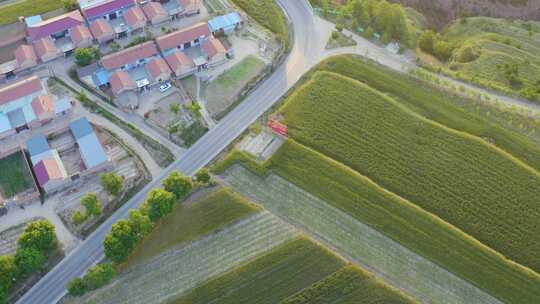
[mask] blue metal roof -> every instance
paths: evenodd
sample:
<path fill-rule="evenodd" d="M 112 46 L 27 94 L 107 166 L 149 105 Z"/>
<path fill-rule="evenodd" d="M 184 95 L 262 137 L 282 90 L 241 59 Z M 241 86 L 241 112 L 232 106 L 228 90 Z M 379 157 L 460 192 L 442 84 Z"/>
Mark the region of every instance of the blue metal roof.
<path fill-rule="evenodd" d="M 225 14 L 227 15 L 218 16 L 208 21 L 209 26 L 212 32 L 218 31 L 223 29 L 225 30 L 230 29 L 234 29 L 235 26 L 243 21 L 239 13 L 235 12 L 231 12 L 233 13 Z"/>
<path fill-rule="evenodd" d="M 111 74 L 108 70 L 102 69 L 100 69 L 94 73 L 93 78 L 94 83 L 98 86 L 102 86 L 107 84 L 108 82 L 109 84 L 109 79 Z"/>
<path fill-rule="evenodd" d="M 22 108 L 21 108 L 16 109 L 16 110 L 8 112 L 7 115 L 11 125 L 16 128 L 24 126 L 27 122 Z"/>
<path fill-rule="evenodd" d="M 68 97 L 57 100 L 55 100 L 55 114 L 57 114 L 57 115 L 61 113 L 69 110 L 72 106 L 69 98 L 66 98 Z"/>
<path fill-rule="evenodd" d="M 8 118 L 6 114 L 0 113 L 0 133 L 2 133 L 6 131 L 8 131 L 12 129 L 11 123 L 10 123 Z"/>
<path fill-rule="evenodd" d="M 25 22 L 28 27 L 32 27 L 42 22 L 43 21 L 41 16 L 40 15 L 36 15 L 34 16 L 30 16 L 25 18 Z"/>
<path fill-rule="evenodd" d="M 70 128 L 76 140 L 77 140 L 86 136 L 90 134 L 94 133 L 94 131 L 92 127 L 88 121 L 85 117 L 83 117 L 70 123 Z"/>
<path fill-rule="evenodd" d="M 26 143 L 28 152 L 29 152 L 30 156 L 35 156 L 47 151 L 51 149 L 50 148 L 45 136 L 41 135 L 36 135 L 28 140 Z"/>
<path fill-rule="evenodd" d="M 90 134 L 77 140 L 80 152 L 84 162 L 87 169 L 91 169 L 107 161 L 107 157 L 105 152 L 95 133 Z"/>

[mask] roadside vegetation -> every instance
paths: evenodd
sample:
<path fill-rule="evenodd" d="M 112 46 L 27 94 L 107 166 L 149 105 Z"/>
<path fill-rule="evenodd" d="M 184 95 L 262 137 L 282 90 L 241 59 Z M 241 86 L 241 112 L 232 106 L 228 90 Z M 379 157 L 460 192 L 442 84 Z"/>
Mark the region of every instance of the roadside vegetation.
<path fill-rule="evenodd" d="M 414 301 L 405 296 L 400 292 L 379 281 L 371 274 L 355 266 L 349 265 L 296 294 L 280 302 L 282 304 L 322 304 L 326 303 L 343 304 L 363 303 L 366 304 L 389 303 L 413 303 Z"/>
<path fill-rule="evenodd" d="M 64 8 L 62 1 L 56 0 L 22 0 L 15 3 L 0 7 L 0 25 L 12 23 L 17 21 L 20 16 L 29 17 L 27 16 L 37 15 L 52 11 L 58 9 Z"/>
<path fill-rule="evenodd" d="M 260 24 L 276 35 L 278 39 L 287 48 L 290 43 L 288 25 L 287 20 L 282 10 L 274 0 L 230 0 L 247 13 L 251 17 Z"/>
<path fill-rule="evenodd" d="M 23 282 L 27 278 L 41 271 L 45 266 L 50 258 L 59 254 L 58 243 L 55 232 L 55 227 L 48 220 L 39 220 L 31 223 L 26 227 L 23 233 L 18 240 L 18 247 L 16 253 L 13 255 L 0 256 L 0 304 L 8 303 L 8 298 L 12 288 Z"/>
<path fill-rule="evenodd" d="M 361 83 L 336 74 L 318 73 L 305 85 L 296 91 L 280 110 L 290 128 L 290 134 L 295 140 L 337 160 L 366 176 L 383 187 L 435 214 L 508 257 L 536 271 L 540 270 L 536 253 L 540 251 L 540 232 L 536 224 L 540 211 L 537 200 L 540 195 L 540 176 L 537 171 L 517 161 L 511 156 L 480 139 L 447 128 L 415 114 L 390 98 Z"/>

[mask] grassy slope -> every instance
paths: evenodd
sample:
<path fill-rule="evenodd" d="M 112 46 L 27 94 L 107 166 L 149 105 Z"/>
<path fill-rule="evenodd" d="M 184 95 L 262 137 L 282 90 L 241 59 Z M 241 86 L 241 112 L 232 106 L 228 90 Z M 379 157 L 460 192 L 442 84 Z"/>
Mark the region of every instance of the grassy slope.
<path fill-rule="evenodd" d="M 246 264 L 220 277 L 213 279 L 198 287 L 172 303 L 177 304 L 218 303 L 222 304 L 231 303 L 255 303 L 259 304 L 270 303 L 276 303 L 331 274 L 343 266 L 344 262 L 336 257 L 331 253 L 306 239 L 299 239 L 289 242 Z"/>
<path fill-rule="evenodd" d="M 403 199 L 385 190 L 357 172 L 319 153 L 297 143 L 290 139 L 264 166 L 259 166 L 246 154 L 235 151 L 213 169 L 217 172 L 221 172 L 234 163 L 239 162 L 260 175 L 267 174 L 269 169 L 301 188 L 309 192 L 364 223 L 383 233 L 389 237 L 487 292 L 493 296 L 509 303 L 533 303 L 540 295 L 540 276 L 517 265 L 441 220 Z"/>
<path fill-rule="evenodd" d="M 316 283 L 297 294 L 290 297 L 281 302 L 281 304 L 316 304 L 321 303 L 346 304 L 365 303 L 363 304 L 400 303 L 414 303 L 409 299 L 398 291 L 391 288 L 380 282 L 372 275 L 354 266 L 346 266 L 328 277 Z"/>
<path fill-rule="evenodd" d="M 452 96 L 423 81 L 419 80 L 408 75 L 398 73 L 376 64 L 365 62 L 357 57 L 347 56 L 339 56 L 325 60 L 315 70 L 329 71 L 344 75 L 360 81 L 379 91 L 390 95 L 397 101 L 423 116 L 451 128 L 465 132 L 485 139 L 525 162 L 537 170 L 540 170 L 540 148 L 522 136 L 493 124 L 475 113 L 468 112 L 456 106 L 451 100 L 459 97 Z"/>
<path fill-rule="evenodd" d="M 473 44 L 481 53 L 480 57 L 470 63 L 457 63 L 451 62 L 452 68 L 462 76 L 484 85 L 505 91 L 510 90 L 518 90 L 528 85 L 533 85 L 539 80 L 540 66 L 540 23 L 532 21 L 527 22 L 483 17 L 467 18 L 465 23 L 455 22 L 444 31 L 444 37 L 460 44 Z M 504 69 L 496 67 L 507 63 L 519 65 L 519 77 L 524 81 L 522 86 L 512 87 L 504 76 Z"/>
<path fill-rule="evenodd" d="M 291 135 L 294 139 L 319 151 L 347 165 L 370 178 L 383 187 L 411 201 L 456 226 L 514 260 L 536 271 L 540 270 L 537 254 L 540 250 L 540 227 L 536 224 L 540 213 L 538 202 L 540 195 L 540 174 L 480 139 L 444 127 L 417 115 L 375 90 L 351 79 L 335 74 L 321 73 L 297 91 L 280 110 L 289 126 Z"/>
<path fill-rule="evenodd" d="M 5 24 L 16 22 L 20 16 L 29 16 L 41 14 L 58 9 L 63 7 L 62 1 L 58 0 L 24 0 L 11 5 L 6 6 L 0 8 L 0 25 Z"/>
<path fill-rule="evenodd" d="M 242 197 L 228 189 L 221 189 L 209 194 L 193 204 L 188 206 L 176 205 L 171 215 L 163 219 L 153 231 L 137 249 L 131 256 L 128 265 L 134 265 L 144 261 L 178 244 L 193 240 L 220 228 L 258 210 L 257 208 Z"/>
<path fill-rule="evenodd" d="M 241 8 L 256 21 L 277 35 L 278 39 L 287 45 L 289 42 L 287 21 L 281 9 L 274 0 L 233 0 L 231 1 Z"/>
<path fill-rule="evenodd" d="M 32 183 L 32 178 L 30 173 L 26 168 L 26 164 L 24 163 L 23 156 L 19 153 L 14 153 L 0 160 L 0 190 L 5 198 L 10 198 L 14 195 L 31 187 Z"/>

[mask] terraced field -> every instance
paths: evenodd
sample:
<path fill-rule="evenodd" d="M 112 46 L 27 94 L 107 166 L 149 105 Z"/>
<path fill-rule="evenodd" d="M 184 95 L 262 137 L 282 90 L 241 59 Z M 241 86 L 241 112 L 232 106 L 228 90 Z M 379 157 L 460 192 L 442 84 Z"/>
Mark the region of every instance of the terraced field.
<path fill-rule="evenodd" d="M 233 270 L 222 276 L 211 280 L 197 287 L 170 304 L 202 304 L 209 303 L 232 304 L 247 303 L 268 304 L 277 303 L 283 299 L 298 292 L 316 282 L 330 275 L 342 267 L 345 262 L 339 259 L 331 253 L 305 238 L 301 238 L 282 245 L 262 256 L 245 265 Z"/>
<path fill-rule="evenodd" d="M 291 228 L 275 217 L 267 212 L 261 212 L 225 228 L 219 232 L 196 241 L 186 246 L 177 247 L 165 252 L 154 258 L 147 263 L 136 266 L 107 286 L 87 296 L 72 303 L 91 303 L 95 304 L 108 303 L 140 303 L 148 304 L 165 302 L 209 279 L 224 273 L 296 237 L 297 233 Z"/>
<path fill-rule="evenodd" d="M 340 75 L 328 73 L 319 73 L 293 94 L 279 111 L 284 116 L 292 138 L 348 166 L 366 176 L 382 187 L 410 201 L 435 214 L 508 257 L 536 271 L 540 271 L 540 262 L 537 257 L 540 247 L 540 227 L 536 224 L 540 213 L 538 201 L 540 194 L 540 176 L 537 171 L 516 160 L 512 156 L 480 139 L 448 128 L 419 116 L 387 96 L 361 83 Z"/>
<path fill-rule="evenodd" d="M 489 295 L 426 259 L 411 251 L 374 229 L 360 222 L 349 215 L 306 192 L 287 181 L 275 175 L 269 175 L 265 180 L 240 166 L 234 166 L 225 173 L 225 179 L 234 189 L 260 203 L 267 209 L 315 235 L 334 248 L 350 257 L 359 263 L 377 272 L 392 285 L 401 287 L 417 298 L 429 303 L 501 303 Z"/>
<path fill-rule="evenodd" d="M 412 303 L 413 301 L 404 296 L 397 291 L 383 284 L 377 280 L 371 275 L 354 266 L 346 266 L 337 272 L 305 289 L 301 292 L 282 301 L 281 304 L 324 304 L 328 303 L 339 304 L 355 304 L 359 303 L 368 304 L 393 303 Z"/>

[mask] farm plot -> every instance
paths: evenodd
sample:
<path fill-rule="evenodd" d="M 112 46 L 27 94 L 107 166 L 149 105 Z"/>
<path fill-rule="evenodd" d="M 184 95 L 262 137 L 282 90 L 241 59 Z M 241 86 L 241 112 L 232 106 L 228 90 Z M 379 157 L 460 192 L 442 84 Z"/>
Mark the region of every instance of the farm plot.
<path fill-rule="evenodd" d="M 314 70 L 334 72 L 360 81 L 381 92 L 388 94 L 397 101 L 423 116 L 451 128 L 465 132 L 485 139 L 532 166 L 537 170 L 540 170 L 540 148 L 523 136 L 503 128 L 493 123 L 494 115 L 488 115 L 489 119 L 473 112 L 474 105 L 478 105 L 477 101 L 456 96 L 445 91 L 423 80 L 417 79 L 409 75 L 396 72 L 388 68 L 370 62 L 366 62 L 359 57 L 349 56 L 336 56 L 326 60 L 317 66 Z M 463 106 L 470 110 L 464 111 Z M 503 117 L 505 122 L 509 118 Z"/>
<path fill-rule="evenodd" d="M 272 158 L 261 166 L 256 163 L 248 154 L 235 151 L 213 169 L 216 173 L 222 173 L 234 163 L 240 163 L 261 176 L 267 175 L 269 169 L 283 178 L 385 235 L 420 255 L 430 260 L 492 295 L 508 303 L 519 303 L 528 304 L 540 297 L 540 275 L 519 266 L 440 219 L 380 187 L 357 172 L 317 152 L 307 148 L 289 139 Z"/>
<path fill-rule="evenodd" d="M 32 177 L 24 160 L 24 157 L 20 151 L 4 158 L 0 159 L 0 197 L 9 198 L 23 191 L 32 187 Z"/>
<path fill-rule="evenodd" d="M 264 180 L 241 166 L 235 166 L 227 171 L 225 178 L 232 187 L 241 193 L 259 202 L 270 211 L 298 225 L 358 262 L 378 272 L 392 285 L 401 287 L 414 296 L 431 303 L 501 303 L 474 286 L 435 264 L 404 247 L 381 233 L 362 223 L 340 210 L 313 196 L 276 175 L 270 175 Z"/>
<path fill-rule="evenodd" d="M 209 303 L 232 304 L 247 303 L 268 304 L 277 303 L 281 300 L 298 292 L 316 282 L 330 275 L 342 267 L 345 262 L 335 256 L 304 237 L 285 244 L 243 266 L 235 269 L 220 277 L 211 280 L 204 284 L 197 287 L 175 301 L 170 302 L 170 304 L 202 304 Z"/>
<path fill-rule="evenodd" d="M 172 249 L 154 258 L 149 262 L 136 266 L 109 285 L 81 299 L 77 299 L 77 303 L 90 303 L 94 304 L 109 303 L 142 303 L 146 304 L 157 303 L 162 303 L 178 296 L 182 293 L 209 279 L 236 267 L 283 243 L 296 237 L 297 233 L 290 227 L 268 212 L 259 212 L 216 233 L 187 245 Z"/>
<path fill-rule="evenodd" d="M 179 244 L 191 241 L 197 238 L 217 230 L 243 217 L 248 216 L 259 209 L 250 203 L 244 198 L 234 193 L 229 189 L 221 189 L 210 193 L 193 203 L 188 205 L 180 204 L 175 205 L 172 213 L 160 221 L 158 225 L 130 257 L 127 267 L 129 267 L 145 261 L 158 254 Z"/>
<path fill-rule="evenodd" d="M 391 303 L 413 303 L 414 301 L 401 293 L 377 280 L 374 276 L 356 267 L 350 265 L 345 267 L 328 277 L 316 283 L 297 294 L 290 297 L 281 302 L 281 304 L 321 304 L 325 303 L 342 304 L 354 304 L 359 303 L 368 304 Z"/>
<path fill-rule="evenodd" d="M 289 127 L 291 136 L 299 142 L 317 150 L 363 174 L 384 188 L 420 206 L 459 228 L 513 260 L 536 271 L 540 271 L 540 260 L 536 257 L 540 249 L 540 227 L 537 223 L 540 212 L 538 201 L 540 194 L 540 174 L 508 154 L 480 139 L 445 127 L 417 115 L 385 95 L 359 82 L 336 74 L 323 72 L 316 74 L 314 78 L 294 93 L 280 111 Z"/>

